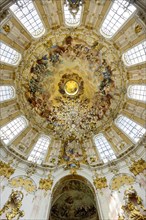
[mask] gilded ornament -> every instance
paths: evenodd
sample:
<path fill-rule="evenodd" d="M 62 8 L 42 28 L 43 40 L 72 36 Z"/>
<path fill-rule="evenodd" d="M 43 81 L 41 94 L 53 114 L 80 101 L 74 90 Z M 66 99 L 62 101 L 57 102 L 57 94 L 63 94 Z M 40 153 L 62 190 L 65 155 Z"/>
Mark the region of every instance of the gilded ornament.
<path fill-rule="evenodd" d="M 108 187 L 107 186 L 107 179 L 105 177 L 101 177 L 100 179 L 100 177 L 96 177 L 93 182 L 95 186 L 96 189 L 100 189 Z"/>
<path fill-rule="evenodd" d="M 7 164 L 1 161 L 0 162 L 0 176 L 3 176 L 9 179 L 12 174 L 14 173 L 15 169 L 14 170 L 11 166 L 10 168 L 10 164 Z"/>
<path fill-rule="evenodd" d="M 20 191 L 16 191 L 12 190 L 12 192 L 9 197 L 8 201 L 6 202 L 4 206 L 0 211 L 0 215 L 3 215 L 1 214 L 6 213 L 6 216 L 7 220 L 9 220 L 14 219 L 14 218 L 18 220 L 19 218 L 24 216 L 24 211 L 20 210 L 20 208 L 22 205 L 22 201 L 24 196 L 22 192 Z"/>
<path fill-rule="evenodd" d="M 135 33 L 137 34 L 141 32 L 142 30 L 142 26 L 141 25 L 137 25 L 135 28 Z"/>
<path fill-rule="evenodd" d="M 50 41 L 46 41 L 44 44 L 44 46 L 48 49 L 52 46 L 52 42 L 49 40 Z"/>
<path fill-rule="evenodd" d="M 34 162 L 33 164 L 29 164 L 29 165 L 26 170 L 27 176 L 29 176 L 29 177 L 34 174 L 36 170 L 36 166 L 37 166 Z"/>
<path fill-rule="evenodd" d="M 121 208 L 122 208 L 124 212 L 122 216 L 120 216 L 118 220 L 128 219 L 133 220 L 145 220 L 146 218 L 146 211 L 143 206 L 142 204 L 142 200 L 137 194 L 136 190 L 131 186 L 131 187 L 124 192 L 124 195 L 125 205 L 122 206 Z"/>
<path fill-rule="evenodd" d="M 17 176 L 19 177 L 15 177 L 11 179 L 10 179 L 9 183 L 11 187 L 17 187 L 15 188 L 20 187 L 21 187 L 25 189 L 28 193 L 31 193 L 36 191 L 36 186 L 32 179 L 29 178 L 25 176 Z"/>
<path fill-rule="evenodd" d="M 124 217 L 120 215 L 118 215 L 118 220 L 124 220 Z"/>
<path fill-rule="evenodd" d="M 134 177 L 131 176 L 126 174 L 119 174 L 121 175 L 117 175 L 112 179 L 111 186 L 110 186 L 112 190 L 120 190 L 118 189 L 124 185 L 129 185 L 130 183 L 130 185 L 134 183 L 135 181 Z"/>
<path fill-rule="evenodd" d="M 44 190 L 46 191 L 51 190 L 53 183 L 53 181 L 50 175 L 49 175 L 47 179 L 40 179 L 39 184 L 39 189 Z"/>
<path fill-rule="evenodd" d="M 119 46 L 115 43 L 113 43 L 113 46 L 118 50 L 119 50 Z"/>
<path fill-rule="evenodd" d="M 68 170 L 69 169 L 71 174 L 77 174 L 77 170 L 80 168 L 80 164 L 79 161 L 75 160 L 77 159 L 73 159 L 71 160 L 66 162 L 66 164 L 64 168 L 66 170 Z"/>
<path fill-rule="evenodd" d="M 7 33 L 11 32 L 10 31 L 10 26 L 7 24 L 6 23 L 3 27 L 3 30 Z"/>
<path fill-rule="evenodd" d="M 143 172 L 146 168 L 146 161 L 145 161 L 142 159 L 139 160 L 133 163 L 131 167 L 129 169 L 135 176 Z"/>

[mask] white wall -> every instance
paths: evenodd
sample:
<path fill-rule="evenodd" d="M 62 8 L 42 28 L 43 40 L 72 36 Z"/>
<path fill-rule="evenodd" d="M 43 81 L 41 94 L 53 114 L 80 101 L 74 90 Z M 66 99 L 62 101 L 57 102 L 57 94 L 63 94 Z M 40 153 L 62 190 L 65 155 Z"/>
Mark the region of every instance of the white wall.
<path fill-rule="evenodd" d="M 127 185 L 121 187 L 118 191 L 112 191 L 109 187 L 101 190 L 96 190 L 93 184 L 93 176 L 95 175 L 95 171 L 100 176 L 106 176 L 108 185 L 110 185 L 111 181 L 115 174 L 111 172 L 113 168 L 106 166 L 102 168 L 91 169 L 90 170 L 88 166 L 82 165 L 80 169 L 77 171 L 78 175 L 85 177 L 94 187 L 97 199 L 97 203 L 100 219 L 118 220 L 118 215 L 121 211 L 121 207 L 124 203 L 123 198 L 125 190 L 131 186 Z M 25 216 L 20 219 L 47 220 L 49 217 L 49 213 L 51 205 L 51 199 L 52 191 L 46 191 L 38 189 L 33 193 L 28 193 L 22 188 L 11 188 L 6 178 L 1 177 L 1 198 L 0 209 L 5 204 L 12 190 L 12 189 L 17 190 L 21 190 L 24 194 L 24 198 L 22 204 L 21 210 L 24 210 Z M 136 178 L 136 180 L 133 186 L 136 190 L 138 194 L 143 200 L 143 205 L 146 201 L 145 200 L 144 188 L 146 191 L 146 182 L 144 174 L 139 174 Z M 14 174 L 10 178 L 16 177 L 20 175 L 26 175 L 28 165 L 26 162 L 22 163 L 15 163 L 18 161 L 14 158 L 12 165 L 15 169 L 16 165 L 17 167 Z M 65 176 L 70 174 L 70 170 L 65 170 L 60 167 L 55 170 L 52 174 L 53 181 L 53 185 L 52 189 L 59 180 Z M 40 178 L 47 178 L 48 171 L 40 168 L 37 168 L 35 172 L 31 177 L 35 183 L 37 188 L 38 188 Z M 130 158 L 124 160 L 122 160 L 115 166 L 118 167 L 118 174 L 126 173 L 132 175 L 133 175 L 129 170 L 126 164 Z M 143 147 L 137 151 L 134 155 L 140 158 L 140 157 L 144 156 L 144 149 Z M 9 158 L 4 151 L 2 153 L 3 161 L 6 161 L 8 164 Z M 3 214 L 2 219 L 5 218 Z"/>

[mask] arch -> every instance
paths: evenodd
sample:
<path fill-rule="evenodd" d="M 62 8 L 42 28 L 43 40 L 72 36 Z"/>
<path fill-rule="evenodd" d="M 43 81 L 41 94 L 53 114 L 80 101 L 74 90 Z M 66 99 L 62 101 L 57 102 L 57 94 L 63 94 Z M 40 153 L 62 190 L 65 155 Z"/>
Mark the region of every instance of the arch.
<path fill-rule="evenodd" d="M 3 85 L 1 86 L 0 87 L 0 102 L 8 101 L 14 98 L 15 98 L 15 88 L 13 86 L 7 85 Z"/>
<path fill-rule="evenodd" d="M 62 218 L 67 220 L 74 219 L 80 220 L 78 219 L 89 220 L 87 219 L 98 220 L 99 218 L 98 210 L 97 206 L 96 195 L 93 187 L 91 183 L 84 177 L 77 175 L 69 175 L 60 179 L 55 185 L 53 189 L 52 194 L 51 208 L 50 213 L 49 220 L 54 220 L 61 219 L 61 216 Z M 56 213 L 56 209 L 58 209 L 57 211 Z"/>

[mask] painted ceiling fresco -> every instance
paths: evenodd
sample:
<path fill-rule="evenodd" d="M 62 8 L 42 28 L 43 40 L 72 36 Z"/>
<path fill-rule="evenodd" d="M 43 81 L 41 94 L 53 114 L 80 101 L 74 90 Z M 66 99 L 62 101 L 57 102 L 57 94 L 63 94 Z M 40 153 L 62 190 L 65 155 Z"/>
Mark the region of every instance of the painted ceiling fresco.
<path fill-rule="evenodd" d="M 116 84 L 115 75 L 114 73 L 118 64 L 116 55 L 107 54 L 109 48 L 95 40 L 90 45 L 85 41 L 77 37 L 65 36 L 59 43 L 55 44 L 49 39 L 45 40 L 42 44 L 38 44 L 38 46 L 33 48 L 33 53 L 27 53 L 25 65 L 22 65 L 18 79 L 23 92 L 23 102 L 27 102 L 26 106 L 27 112 L 30 112 L 31 118 L 34 118 L 38 125 L 49 134 L 56 138 L 65 142 L 71 142 L 75 141 L 81 144 L 83 140 L 88 139 L 96 133 L 99 126 L 102 125 L 102 119 L 104 119 L 104 124 L 112 111 L 113 113 L 116 108 L 116 105 L 110 105 L 119 98 L 120 91 Z M 20 78 L 22 79 L 20 84 Z"/>

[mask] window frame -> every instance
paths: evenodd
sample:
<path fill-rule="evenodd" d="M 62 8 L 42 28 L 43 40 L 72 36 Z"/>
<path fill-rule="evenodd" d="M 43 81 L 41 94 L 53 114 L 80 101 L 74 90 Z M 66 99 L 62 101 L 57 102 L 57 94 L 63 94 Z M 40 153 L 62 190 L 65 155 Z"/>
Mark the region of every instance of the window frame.
<path fill-rule="evenodd" d="M 129 85 L 127 89 L 127 97 L 130 99 L 141 102 L 146 103 L 146 95 L 145 96 L 143 95 L 144 93 L 143 91 L 143 94 L 142 94 L 145 98 L 144 100 L 136 98 L 131 97 L 130 94 L 131 87 L 138 86 L 145 86 L 145 90 L 146 88 L 146 84 L 131 84 L 133 85 Z M 139 94 L 138 93 L 138 95 L 139 95 Z"/>
<path fill-rule="evenodd" d="M 146 40 L 142 40 L 144 41 L 139 42 L 131 48 L 128 48 L 122 55 L 122 59 L 125 65 L 125 66 L 129 67 L 143 64 L 144 63 L 146 63 L 146 61 L 138 62 L 139 63 L 130 64 L 126 61 L 125 54 L 129 51 L 133 49 L 141 44 L 145 42 L 146 45 Z M 146 57 L 146 54 L 145 55 Z"/>
<path fill-rule="evenodd" d="M 51 141 L 51 140 L 50 136 L 43 134 L 41 134 L 38 138 L 34 145 L 33 146 L 33 147 L 27 159 L 29 162 L 39 164 L 37 165 L 41 165 L 45 159 L 46 155 L 46 154 L 48 151 Z M 42 146 L 40 142 L 39 144 L 39 141 L 42 142 L 41 139 L 42 138 L 46 138 L 46 142 L 48 142 L 47 144 L 47 148 L 46 146 Z M 40 149 L 43 151 L 45 152 L 43 153 L 39 152 L 39 148 Z M 34 153 L 34 157 L 30 155 L 32 154 Z M 37 155 L 36 157 L 37 153 L 39 153 L 39 154 L 38 158 Z M 37 161 L 39 161 L 37 160 L 42 161 L 38 163 Z"/>
<path fill-rule="evenodd" d="M 135 10 L 128 18 L 127 20 L 126 18 L 126 20 L 117 30 L 112 36 L 106 35 L 102 30 L 102 26 L 106 19 L 108 15 L 108 14 L 110 11 L 114 3 L 115 2 L 111 2 L 111 3 L 108 10 L 107 11 L 105 16 L 103 17 L 105 17 L 100 26 L 100 27 L 99 31 L 101 35 L 107 39 L 109 39 L 109 40 L 113 38 L 115 37 L 113 36 L 117 36 L 116 35 L 123 27 L 124 25 L 125 27 L 126 23 L 128 23 L 129 20 L 136 14 L 137 10 L 137 8 L 132 4 L 136 9 Z"/>
<path fill-rule="evenodd" d="M 124 117 L 128 119 L 132 122 L 133 122 L 137 125 L 141 127 L 143 130 L 144 128 L 146 132 L 146 129 L 139 124 L 128 117 L 124 115 L 121 114 L 119 115 L 118 116 L 115 120 L 114 122 L 115 124 L 123 133 L 125 135 L 133 142 L 131 143 L 137 144 L 144 135 L 144 134 L 140 137 L 139 138 L 137 141 L 135 139 L 131 139 L 133 138 L 121 128 L 117 123 L 117 122 L 120 117 Z M 134 126 L 132 130 L 136 128 Z"/>
<path fill-rule="evenodd" d="M 38 39 L 43 36 L 46 32 L 46 30 L 42 17 L 41 19 L 41 15 L 38 9 L 37 8 L 37 7 L 34 1 L 33 0 L 29 0 L 27 1 L 31 1 L 36 11 L 36 13 L 37 13 L 40 20 L 43 26 L 43 31 L 39 34 L 36 36 L 35 35 L 30 33 L 30 32 L 25 26 L 22 22 L 16 15 L 15 13 L 17 12 L 13 12 L 11 9 L 12 6 L 16 4 L 17 3 L 12 4 L 9 8 L 10 12 L 20 24 L 30 36 L 34 39 Z"/>
<path fill-rule="evenodd" d="M 117 159 L 116 155 L 111 145 L 106 138 L 103 133 L 100 133 L 96 135 L 93 137 L 93 139 L 96 149 L 97 150 L 99 155 L 101 159 L 104 163 L 107 163 L 116 159 Z M 101 153 L 100 150 L 96 143 L 96 138 L 99 138 L 97 137 L 101 138 L 102 141 L 104 145 L 105 150 L 103 150 L 103 146 L 101 146 L 101 151 L 102 149 Z M 108 159 L 108 155 L 107 158 L 104 152 L 107 151 L 109 153 L 110 151 L 110 157 Z M 103 153 L 104 157 L 101 156 Z M 111 154 L 110 149 L 112 152 Z M 116 158 L 113 158 L 114 157 Z"/>
<path fill-rule="evenodd" d="M 9 87 L 13 90 L 12 93 L 13 91 L 13 96 L 11 98 L 3 100 L 3 101 L 0 100 L 1 105 L 2 103 L 10 101 L 15 99 L 16 97 L 16 91 L 14 87 L 14 86 L 7 84 L 9 85 L 0 85 L 0 89 L 2 87 Z M 1 92 L 1 89 L 0 91 Z M 1 97 L 1 94 L 0 95 Z M 3 95 L 2 94 L 2 96 L 3 96 Z"/>
<path fill-rule="evenodd" d="M 13 143 L 14 140 L 20 135 L 21 135 L 22 132 L 27 128 L 29 124 L 28 121 L 24 115 L 21 115 L 17 117 L 7 123 L 1 127 L 1 129 L 5 127 L 9 124 L 15 120 L 19 119 L 17 118 L 22 118 L 25 122 L 25 127 L 18 133 L 6 143 L 5 142 L 2 138 L 2 134 L 0 135 L 1 141 L 5 144 L 3 145 L 8 146 Z M 6 129 L 9 130 L 9 129 L 10 128 Z M 13 132 L 14 134 L 14 131 Z"/>
<path fill-rule="evenodd" d="M 9 65 L 12 66 L 18 66 L 22 58 L 21 52 L 20 54 L 15 48 L 13 48 L 6 43 L 2 41 L 0 41 L 0 43 L 1 43 L 7 47 L 8 47 L 18 54 L 18 58 L 16 62 L 15 63 L 11 63 L 0 60 L 0 63 L 3 64 Z M 9 54 L 11 55 L 10 52 Z M 0 49 L 1 51 L 1 47 Z M 8 52 L 7 51 L 7 53 L 8 53 Z"/>

